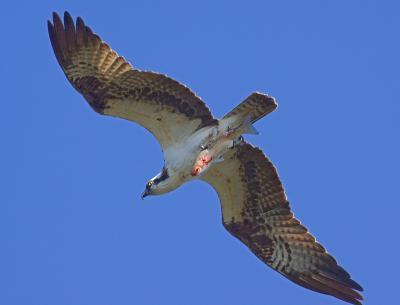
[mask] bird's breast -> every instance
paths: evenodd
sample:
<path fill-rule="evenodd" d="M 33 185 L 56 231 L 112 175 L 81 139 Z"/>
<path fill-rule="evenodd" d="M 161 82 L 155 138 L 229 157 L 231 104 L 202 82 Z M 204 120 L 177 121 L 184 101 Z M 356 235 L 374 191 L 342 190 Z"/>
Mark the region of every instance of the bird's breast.
<path fill-rule="evenodd" d="M 191 170 L 196 159 L 201 150 L 201 146 L 207 143 L 212 135 L 215 134 L 215 127 L 205 127 L 195 133 L 185 141 L 181 143 L 171 146 L 164 150 L 164 155 L 165 165 L 172 171 L 181 176 L 190 177 Z"/>

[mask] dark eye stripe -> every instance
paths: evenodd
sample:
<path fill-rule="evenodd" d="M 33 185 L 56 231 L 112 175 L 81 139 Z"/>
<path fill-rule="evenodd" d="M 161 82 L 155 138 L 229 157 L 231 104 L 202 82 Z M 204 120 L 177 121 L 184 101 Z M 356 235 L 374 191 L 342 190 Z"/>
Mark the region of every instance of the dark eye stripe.
<path fill-rule="evenodd" d="M 154 179 L 153 181 L 156 185 L 157 184 L 162 181 L 167 180 L 165 179 L 169 178 L 168 170 L 165 168 L 163 168 L 163 170 L 159 178 Z"/>

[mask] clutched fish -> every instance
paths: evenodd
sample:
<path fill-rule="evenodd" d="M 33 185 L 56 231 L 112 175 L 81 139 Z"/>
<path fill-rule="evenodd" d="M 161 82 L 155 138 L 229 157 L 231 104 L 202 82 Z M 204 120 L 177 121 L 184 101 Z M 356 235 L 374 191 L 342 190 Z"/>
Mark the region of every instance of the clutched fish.
<path fill-rule="evenodd" d="M 251 119 L 248 115 L 238 126 L 234 127 L 229 126 L 221 130 L 217 129 L 214 134 L 211 134 L 209 140 L 205 143 L 200 146 L 201 151 L 195 160 L 194 164 L 191 171 L 191 176 L 198 176 L 202 174 L 213 164 L 218 163 L 224 161 L 223 156 L 228 150 L 243 142 L 242 134 L 252 134 L 256 135 L 258 132 L 251 123 Z"/>

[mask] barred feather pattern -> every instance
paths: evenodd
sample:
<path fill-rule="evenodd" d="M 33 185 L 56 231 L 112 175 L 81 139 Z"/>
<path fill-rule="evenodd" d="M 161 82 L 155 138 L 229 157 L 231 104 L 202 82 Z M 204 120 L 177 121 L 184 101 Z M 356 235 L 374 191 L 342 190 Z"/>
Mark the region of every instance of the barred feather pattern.
<path fill-rule="evenodd" d="M 53 24 L 48 20 L 48 27 L 51 43 L 57 59 L 67 78 L 77 91 L 81 93 L 95 111 L 101 114 L 119 117 L 138 123 L 153 133 L 164 148 L 182 141 L 197 130 L 205 126 L 218 124 L 203 101 L 188 88 L 176 81 L 162 74 L 134 69 L 131 64 L 113 50 L 78 17 L 75 24 L 69 13 L 65 12 L 63 22 L 57 14 L 53 13 Z"/>
<path fill-rule="evenodd" d="M 214 187 L 220 199 L 222 210 L 224 226 L 230 233 L 241 241 L 261 260 L 269 266 L 297 284 L 320 293 L 331 295 L 352 304 L 361 304 L 362 297 L 357 291 L 362 291 L 362 287 L 352 280 L 350 276 L 323 247 L 294 216 L 291 210 L 283 187 L 275 168 L 261 150 L 247 143 L 233 149 L 224 156 L 225 161 L 217 164 L 206 172 L 203 179 Z"/>
<path fill-rule="evenodd" d="M 233 117 L 234 117 L 240 121 L 249 116 L 251 122 L 254 123 L 273 111 L 277 108 L 277 104 L 275 100 L 272 96 L 258 92 L 255 92 L 251 94 L 242 102 L 227 114 L 223 118 L 222 120 L 228 120 Z"/>

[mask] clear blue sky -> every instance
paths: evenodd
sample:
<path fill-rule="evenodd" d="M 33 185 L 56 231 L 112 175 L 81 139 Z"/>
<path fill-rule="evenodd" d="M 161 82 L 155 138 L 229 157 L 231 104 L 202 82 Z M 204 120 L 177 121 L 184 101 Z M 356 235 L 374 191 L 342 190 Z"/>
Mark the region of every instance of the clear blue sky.
<path fill-rule="evenodd" d="M 205 183 L 190 183 L 168 195 L 141 200 L 140 195 L 148 178 L 152 177 L 162 168 L 162 154 L 157 142 L 146 130 L 129 122 L 97 115 L 67 81 L 57 63 L 49 42 L 46 23 L 52 12 L 69 10 L 74 17 L 80 15 L 105 41 L 139 68 L 165 73 L 189 86 L 207 102 L 216 116 L 222 116 L 252 91 L 262 91 L 275 96 L 279 104 L 278 110 L 258 123 L 259 136 L 248 138 L 263 149 L 276 165 L 296 215 L 365 289 L 366 304 L 395 304 L 399 280 L 399 198 L 400 36 L 400 4 L 396 1 L 341 0 L 329 1 L 216 1 L 150 1 L 10 1 L 2 4 L 0 23 L 1 41 L 0 56 L 1 88 L 0 257 L 0 305 L 107 305 L 111 304 L 188 305 L 220 304 L 239 305 L 345 304 L 338 300 L 298 287 L 267 267 L 223 228 L 217 194 Z"/>

